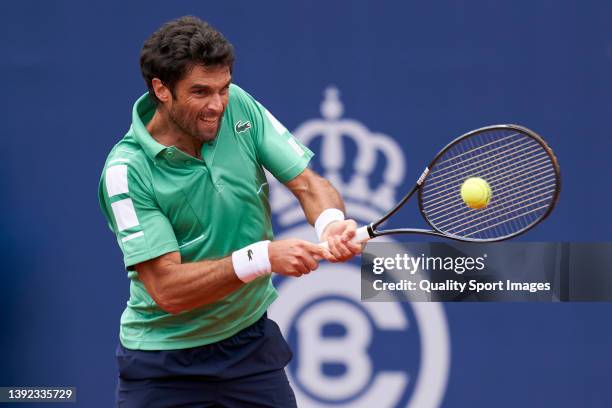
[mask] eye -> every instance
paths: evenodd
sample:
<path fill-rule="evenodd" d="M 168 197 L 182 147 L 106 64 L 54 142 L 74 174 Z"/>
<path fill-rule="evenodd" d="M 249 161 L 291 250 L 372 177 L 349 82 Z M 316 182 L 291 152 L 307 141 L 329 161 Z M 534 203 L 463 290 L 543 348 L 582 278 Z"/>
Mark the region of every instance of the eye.
<path fill-rule="evenodd" d="M 225 86 L 227 87 L 222 88 L 221 92 L 219 92 L 223 95 L 226 95 L 228 93 L 229 87 L 230 86 Z"/>

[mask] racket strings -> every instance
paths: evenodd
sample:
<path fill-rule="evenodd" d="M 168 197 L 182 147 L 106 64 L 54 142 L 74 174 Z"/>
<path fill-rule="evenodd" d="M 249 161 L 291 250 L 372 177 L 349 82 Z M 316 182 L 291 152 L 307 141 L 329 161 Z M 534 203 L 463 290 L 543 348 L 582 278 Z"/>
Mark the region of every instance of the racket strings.
<path fill-rule="evenodd" d="M 447 222 L 449 222 L 462 216 L 466 216 L 465 204 L 461 202 L 459 208 L 452 211 L 448 213 L 441 212 L 443 215 L 436 217 L 431 217 L 430 219 L 433 223 L 443 219 Z M 533 193 L 539 192 L 544 190 L 550 190 L 550 185 L 546 184 L 542 185 L 542 184 L 535 186 L 531 187 L 525 190 L 525 192 L 532 190 Z M 517 197 L 513 199 L 507 202 L 513 202 L 521 198 L 523 194 L 519 192 L 513 194 L 509 194 L 506 198 Z M 485 211 L 496 209 L 502 206 L 499 204 L 495 204 L 487 207 Z M 470 209 L 470 214 L 475 215 L 473 216 L 481 215 L 480 211 Z M 444 225 L 440 224 L 441 227 L 446 228 L 451 225 Z M 448 218 L 448 214 L 449 215 L 458 213 L 459 214 Z M 543 194 L 550 194 L 552 191 L 548 191 Z"/>
<path fill-rule="evenodd" d="M 427 181 L 422 192 L 422 197 L 423 201 L 440 203 L 440 200 L 436 200 L 436 196 L 451 195 L 456 192 L 457 185 L 460 185 L 466 178 L 476 176 L 481 177 L 492 184 L 498 181 L 509 177 L 519 171 L 526 171 L 532 168 L 536 164 L 542 163 L 548 156 L 540 146 L 536 144 L 527 149 L 513 150 L 509 149 L 504 152 L 505 156 L 500 156 L 501 153 L 494 153 L 495 159 L 488 162 L 479 161 L 477 165 L 469 165 L 465 166 L 463 171 L 447 174 L 447 182 L 430 183 L 429 178 Z"/>
<path fill-rule="evenodd" d="M 514 171 L 506 171 L 509 170 L 518 170 L 512 168 L 512 165 L 489 173 L 476 174 L 476 176 L 483 178 L 493 188 L 501 184 L 501 181 L 519 175 Z M 528 163 L 529 164 L 518 168 L 520 175 L 526 176 L 527 174 L 544 170 L 549 166 L 548 162 L 548 156 L 544 155 L 534 156 L 538 159 L 531 162 L 528 159 L 516 162 L 515 164 L 524 163 Z M 439 208 L 438 204 L 444 204 L 452 199 L 456 198 L 456 193 L 457 181 L 452 186 L 444 191 L 445 195 L 434 198 L 438 193 L 427 195 L 426 199 L 428 203 L 435 203 L 437 208 L 430 207 L 430 211 Z M 458 181 L 463 183 L 463 179 Z"/>
<path fill-rule="evenodd" d="M 542 172 L 546 170 L 548 166 L 543 166 L 532 168 L 527 170 L 521 169 L 522 171 L 516 173 L 508 172 L 494 183 L 488 183 L 492 191 L 498 191 L 502 188 L 506 188 L 516 186 L 520 187 L 527 186 L 541 180 L 546 179 L 546 177 L 542 177 L 532 180 L 528 183 L 526 183 L 522 180 L 517 180 L 517 176 L 527 177 L 531 177 L 534 175 L 542 175 Z M 447 196 L 441 197 L 440 201 L 427 199 L 427 210 L 433 215 L 450 210 L 459 205 L 464 206 L 465 204 L 462 200 L 458 198 L 457 189 L 461 189 L 461 183 L 458 183 Z M 479 176 L 488 181 L 489 179 L 485 175 Z M 502 178 L 506 182 L 499 182 Z M 449 201 L 451 205 L 446 205 Z M 552 173 L 551 177 L 555 177 Z"/>
<path fill-rule="evenodd" d="M 502 191 L 500 196 L 493 201 L 494 205 L 491 205 L 481 210 L 475 210 L 468 207 L 458 198 L 458 209 L 449 214 L 442 214 L 435 218 L 430 218 L 431 222 L 435 223 L 438 229 L 457 235 L 462 235 L 471 228 L 474 228 L 495 219 L 501 219 L 513 213 L 540 203 L 551 201 L 555 193 L 554 175 L 548 175 L 538 178 L 545 181 L 525 189 L 519 189 L 515 188 L 507 191 Z M 447 216 L 459 212 L 459 215 Z M 523 185 L 528 186 L 534 182 Z M 458 229 L 462 227 L 466 227 L 463 229 Z"/>
<path fill-rule="evenodd" d="M 513 212 L 517 212 L 523 209 L 531 207 L 535 205 L 549 201 L 552 193 L 548 192 L 544 194 L 545 198 L 534 201 L 532 197 L 524 199 L 521 201 L 516 203 L 510 208 L 502 208 L 477 218 L 474 218 L 460 224 L 451 226 L 442 226 L 441 228 L 456 235 L 461 235 L 465 232 L 480 225 L 489 223 L 493 219 L 502 218 Z M 491 215 L 502 212 L 500 215 L 491 218 Z M 468 225 L 468 227 L 458 230 L 456 229 Z M 482 222 L 475 222 L 480 220 Z"/>
<path fill-rule="evenodd" d="M 516 146 L 513 149 L 523 146 L 528 145 L 529 141 L 517 139 L 506 144 L 498 146 L 478 154 L 465 160 L 454 163 L 442 168 L 438 167 L 438 164 L 436 164 L 436 169 L 430 172 L 430 181 L 443 178 L 445 177 L 445 174 L 437 176 L 433 174 L 444 172 L 448 172 L 452 168 L 461 167 L 464 163 L 473 162 L 476 158 L 484 156 L 486 161 L 490 161 L 491 158 L 496 156 L 487 156 L 492 152 L 497 151 L 501 151 L 499 155 L 507 153 L 509 147 L 516 144 L 520 142 L 524 142 L 522 145 Z M 457 159 L 455 158 L 445 160 L 445 162 L 451 161 Z M 464 152 L 456 157 L 462 156 L 469 152 Z M 479 148 L 468 151 L 471 152 L 481 149 Z M 497 142 L 492 143 L 488 143 L 487 146 L 492 145 Z M 456 169 L 451 170 L 455 171 Z"/>
<path fill-rule="evenodd" d="M 485 231 L 506 223 L 513 220 L 518 219 L 537 212 L 543 213 L 546 209 L 550 208 L 548 204 L 547 205 L 541 206 L 535 209 L 516 215 L 513 217 L 496 223 L 464 235 L 463 236 L 467 237 L 471 237 L 478 233 Z M 531 222 L 530 223 L 518 224 L 522 227 L 517 229 L 518 230 L 522 229 L 528 226 Z M 537 217 L 533 217 L 535 220 L 539 218 L 539 214 Z"/>
<path fill-rule="evenodd" d="M 479 150 L 489 146 L 503 141 L 518 135 L 518 133 L 513 133 L 513 134 L 503 137 L 499 139 L 482 145 L 475 148 L 462 153 L 458 154 L 455 156 L 448 159 L 442 160 L 438 162 L 437 163 L 438 171 L 442 169 L 440 165 L 457 159 L 458 158 L 464 156 L 477 150 Z"/>
<path fill-rule="evenodd" d="M 432 166 L 430 173 L 421 191 L 421 207 L 428 221 L 439 231 L 453 235 L 475 239 L 491 239 L 512 235 L 527 228 L 541 218 L 548 210 L 553 203 L 558 186 L 558 176 L 553 160 L 543 146 L 531 136 L 508 130 L 496 130 L 484 132 L 466 138 L 452 147 Z M 470 208 L 464 203 L 460 195 L 460 190 L 463 183 L 468 177 L 481 177 L 487 181 L 493 192 L 491 201 L 487 207 L 478 210 Z"/>
<path fill-rule="evenodd" d="M 474 162 L 464 167 L 460 173 L 456 173 L 455 171 L 449 171 L 449 173 L 454 173 L 449 178 L 448 173 L 433 178 L 432 180 L 440 180 L 432 182 L 428 181 L 429 186 L 428 190 L 428 194 L 434 191 L 452 184 L 458 180 L 464 179 L 472 175 L 478 170 L 485 168 L 490 168 L 494 165 L 501 166 L 508 163 L 512 165 L 513 161 L 519 158 L 527 157 L 526 161 L 531 157 L 530 155 L 534 152 L 542 153 L 542 155 L 546 155 L 546 153 L 540 150 L 537 145 L 529 144 L 528 142 L 514 148 L 503 151 L 479 161 Z M 523 153 L 515 157 L 509 156 L 514 153 Z M 524 146 L 526 148 L 519 149 Z"/>

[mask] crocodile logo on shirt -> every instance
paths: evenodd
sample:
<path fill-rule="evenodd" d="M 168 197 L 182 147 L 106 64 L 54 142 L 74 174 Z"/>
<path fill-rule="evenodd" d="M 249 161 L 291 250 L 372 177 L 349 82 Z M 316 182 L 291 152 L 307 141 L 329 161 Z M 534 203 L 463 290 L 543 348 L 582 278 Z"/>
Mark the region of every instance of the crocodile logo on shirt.
<path fill-rule="evenodd" d="M 250 248 L 247 252 L 247 254 L 250 262 L 251 260 L 252 262 L 252 258 L 253 252 Z"/>
<path fill-rule="evenodd" d="M 240 133 L 245 131 L 251 128 L 250 120 L 243 123 L 242 120 L 239 121 L 235 124 L 235 129 L 236 133 Z"/>

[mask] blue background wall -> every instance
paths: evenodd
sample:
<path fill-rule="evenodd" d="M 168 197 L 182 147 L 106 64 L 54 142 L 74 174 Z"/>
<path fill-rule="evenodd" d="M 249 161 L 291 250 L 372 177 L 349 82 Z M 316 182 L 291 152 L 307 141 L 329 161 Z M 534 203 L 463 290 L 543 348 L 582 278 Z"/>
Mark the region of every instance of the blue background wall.
<path fill-rule="evenodd" d="M 139 50 L 146 37 L 167 20 L 185 14 L 197 14 L 221 30 L 237 49 L 234 79 L 265 105 L 291 130 L 308 118 L 316 117 L 324 88 L 332 83 L 341 90 L 347 115 L 399 140 L 408 160 L 406 187 L 442 145 L 467 130 L 494 123 L 516 122 L 536 130 L 548 140 L 560 160 L 564 181 L 560 203 L 550 219 L 528 235 L 527 240 L 604 241 L 612 235 L 609 119 L 612 114 L 612 30 L 609 21 L 612 3 L 601 1 L 445 1 L 431 2 L 349 1 L 255 3 L 249 2 L 105 2 L 97 4 L 63 1 L 34 3 L 25 0 L 1 5 L 0 32 L 3 53 L 0 59 L 3 158 L 0 162 L 0 241 L 3 259 L 0 304 L 4 312 L 0 345 L 0 385 L 76 385 L 81 407 L 111 407 L 116 379 L 113 355 L 118 333 L 118 320 L 128 295 L 128 285 L 117 246 L 97 206 L 97 182 L 107 153 L 128 128 L 132 103 L 145 89 L 138 67 Z M 454 356 L 444 406 L 606 406 L 612 350 L 611 304 L 445 304 Z M 417 213 L 404 214 L 403 223 L 420 223 Z"/>

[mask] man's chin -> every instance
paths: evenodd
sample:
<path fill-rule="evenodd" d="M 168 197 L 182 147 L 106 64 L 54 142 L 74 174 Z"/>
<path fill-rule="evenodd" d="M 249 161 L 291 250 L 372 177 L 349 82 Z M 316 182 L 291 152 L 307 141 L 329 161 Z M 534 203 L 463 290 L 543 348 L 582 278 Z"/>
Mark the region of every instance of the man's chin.
<path fill-rule="evenodd" d="M 204 131 L 200 130 L 196 137 L 199 141 L 203 143 L 207 143 L 211 142 L 215 140 L 218 134 L 218 127 L 214 132 L 210 130 L 208 130 Z"/>
<path fill-rule="evenodd" d="M 197 137 L 198 141 L 202 142 L 203 143 L 208 143 L 213 142 L 216 138 L 217 135 L 216 134 L 212 136 L 208 135 L 204 136 L 205 135 L 200 135 Z"/>

